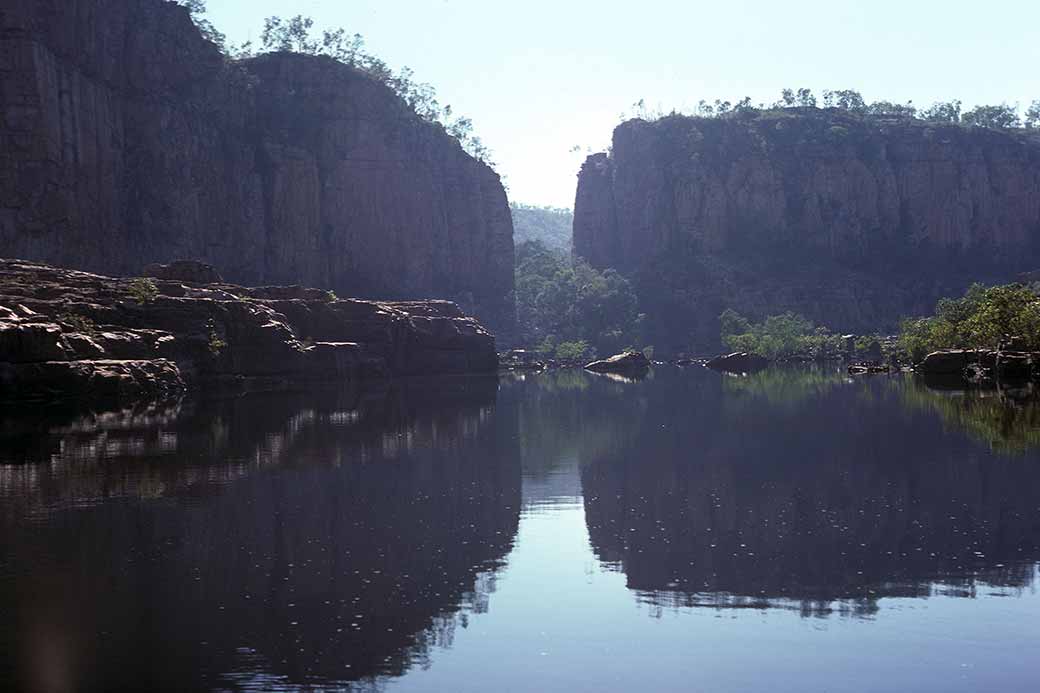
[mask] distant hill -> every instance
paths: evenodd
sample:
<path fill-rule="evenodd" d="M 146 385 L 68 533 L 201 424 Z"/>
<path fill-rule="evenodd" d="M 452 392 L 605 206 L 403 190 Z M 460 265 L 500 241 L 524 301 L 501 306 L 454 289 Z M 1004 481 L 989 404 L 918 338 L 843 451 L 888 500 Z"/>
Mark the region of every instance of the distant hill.
<path fill-rule="evenodd" d="M 528 205 L 520 203 L 510 203 L 514 229 L 514 240 L 516 244 L 528 241 L 538 240 L 548 248 L 570 254 L 572 243 L 573 212 L 569 209 Z"/>

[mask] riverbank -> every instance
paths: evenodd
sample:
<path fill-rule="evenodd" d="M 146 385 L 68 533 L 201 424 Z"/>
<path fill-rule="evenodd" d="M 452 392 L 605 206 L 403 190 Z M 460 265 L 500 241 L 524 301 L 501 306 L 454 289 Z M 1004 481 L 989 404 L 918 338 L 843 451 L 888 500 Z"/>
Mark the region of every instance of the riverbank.
<path fill-rule="evenodd" d="M 17 260 L 0 260 L 0 399 L 9 401 L 85 398 L 161 397 L 192 390 L 280 390 L 306 383 L 331 383 L 397 376 L 492 372 L 498 367 L 494 336 L 474 318 L 464 315 L 453 302 L 433 300 L 400 302 L 342 299 L 320 289 L 291 286 L 249 288 L 226 283 L 208 266 L 187 262 L 149 268 L 150 277 L 116 278 Z"/>

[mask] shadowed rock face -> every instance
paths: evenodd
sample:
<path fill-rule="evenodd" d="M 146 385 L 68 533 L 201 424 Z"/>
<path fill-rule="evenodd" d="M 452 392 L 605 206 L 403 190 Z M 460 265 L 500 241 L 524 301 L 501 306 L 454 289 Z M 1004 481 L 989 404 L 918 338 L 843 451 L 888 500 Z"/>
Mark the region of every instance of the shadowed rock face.
<path fill-rule="evenodd" d="M 184 8 L 158 0 L 8 0 L 0 14 L 0 254 L 112 274 L 139 274 L 146 264 L 184 258 L 208 261 L 226 280 L 250 285 L 299 283 L 333 289 L 340 295 L 390 299 L 435 297 L 454 300 L 504 335 L 512 329 L 513 224 L 498 174 L 470 156 L 439 126 L 422 121 L 387 87 L 330 59 L 277 53 L 230 65 L 198 34 Z"/>
<path fill-rule="evenodd" d="M 168 279 L 119 279 L 21 261 L 0 259 L 0 400 L 66 397 L 160 397 L 177 393 L 197 382 L 281 389 L 307 383 L 333 384 L 375 377 L 495 371 L 497 364 L 494 336 L 447 301 L 377 302 L 337 298 L 324 291 L 296 286 L 248 288 L 225 283 L 204 284 Z"/>
<path fill-rule="evenodd" d="M 715 346 L 718 313 L 729 306 L 757 317 L 791 309 L 839 329 L 854 331 L 892 327 L 902 315 L 930 313 L 938 297 L 959 293 L 973 280 L 1008 281 L 1040 265 L 1040 144 L 1021 134 L 904 122 L 866 121 L 831 112 L 815 110 L 719 119 L 669 117 L 652 123 L 632 120 L 615 129 L 612 153 L 591 156 L 582 168 L 575 204 L 574 251 L 597 267 L 612 267 L 637 278 L 642 297 L 659 312 L 657 344 Z"/>

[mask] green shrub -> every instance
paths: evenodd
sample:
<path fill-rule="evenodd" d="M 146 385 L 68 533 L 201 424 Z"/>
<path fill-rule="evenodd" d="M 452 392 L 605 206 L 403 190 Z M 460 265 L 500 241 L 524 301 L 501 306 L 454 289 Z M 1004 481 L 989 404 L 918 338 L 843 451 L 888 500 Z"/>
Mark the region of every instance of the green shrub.
<path fill-rule="evenodd" d="M 64 323 L 70 327 L 72 331 L 84 334 L 93 334 L 97 332 L 97 326 L 91 319 L 81 315 L 67 312 L 58 316 L 58 320 Z"/>
<path fill-rule="evenodd" d="M 599 353 L 617 353 L 623 345 L 644 343 L 642 326 L 645 318 L 638 310 L 638 299 L 630 281 L 613 269 L 599 271 L 580 259 L 573 260 L 566 254 L 549 248 L 536 240 L 517 244 L 515 275 L 517 318 L 523 344 L 539 344 L 538 351 L 552 352 L 559 343 L 584 341 Z"/>
<path fill-rule="evenodd" d="M 760 323 L 752 323 L 730 308 L 720 315 L 720 331 L 723 344 L 730 350 L 756 353 L 769 358 L 781 358 L 795 356 L 820 357 L 842 353 L 843 345 L 841 337 L 832 333 L 826 328 L 816 326 L 805 317 L 791 312 L 770 316 Z"/>
<path fill-rule="evenodd" d="M 227 342 L 221 338 L 216 329 L 215 322 L 211 319 L 206 323 L 209 330 L 207 347 L 213 357 L 219 357 L 223 351 L 227 346 Z"/>
<path fill-rule="evenodd" d="M 1017 337 L 1027 350 L 1040 350 L 1040 298 L 1032 288 L 1019 284 L 1013 284 L 990 287 L 975 283 L 960 299 L 944 298 L 938 302 L 934 316 L 904 319 L 900 327 L 899 349 L 914 362 L 920 361 L 930 352 L 946 348 L 996 349 L 1008 337 Z"/>
<path fill-rule="evenodd" d="M 585 340 L 580 340 L 571 342 L 563 342 L 556 346 L 555 353 L 557 359 L 565 361 L 590 360 L 595 358 L 595 352 Z"/>
<path fill-rule="evenodd" d="M 159 290 L 154 280 L 147 278 L 138 278 L 131 281 L 128 287 L 128 293 L 138 304 L 143 305 L 150 303 L 156 299 L 159 295 Z"/>

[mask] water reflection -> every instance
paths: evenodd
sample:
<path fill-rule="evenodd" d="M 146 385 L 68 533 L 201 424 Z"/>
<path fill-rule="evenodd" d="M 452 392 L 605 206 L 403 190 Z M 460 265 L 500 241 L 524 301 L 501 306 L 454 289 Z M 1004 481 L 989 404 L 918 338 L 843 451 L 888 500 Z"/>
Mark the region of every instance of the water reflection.
<path fill-rule="evenodd" d="M 957 432 L 945 434 L 936 416 L 903 406 L 909 390 L 919 385 L 903 378 L 854 380 L 813 370 L 766 372 L 740 380 L 677 375 L 645 384 L 647 408 L 631 412 L 641 420 L 637 431 L 619 448 L 581 453 L 581 476 L 590 540 L 600 560 L 624 572 L 630 588 L 652 603 L 664 606 L 707 604 L 721 606 L 793 605 L 807 613 L 827 613 L 835 609 L 858 614 L 872 614 L 883 596 L 927 596 L 937 581 L 969 595 L 980 582 L 1012 587 L 1029 585 L 1040 553 L 1040 469 L 1031 458 L 1001 458 Z"/>
<path fill-rule="evenodd" d="M 37 446 L 6 445 L 18 463 L 2 465 L 4 564 L 0 566 L 0 610 L 6 615 L 0 678 L 25 690 L 188 690 L 218 686 L 243 688 L 371 680 L 376 674 L 397 674 L 428 659 L 431 645 L 450 643 L 456 628 L 486 609 L 497 569 L 512 545 L 518 523 L 520 474 L 516 456 L 498 454 L 492 422 L 497 382 L 462 379 L 400 386 L 382 392 L 266 397 L 171 405 L 171 410 L 63 417 L 41 424 L 49 433 Z M 19 424 L 9 424 L 6 436 L 20 438 Z"/>
<path fill-rule="evenodd" d="M 1012 454 L 1023 454 L 1040 447 L 1040 396 L 1032 382 L 1013 385 L 997 383 L 991 387 L 966 389 L 961 382 L 949 385 L 921 380 L 910 382 L 904 379 L 896 383 L 906 406 L 912 409 L 937 412 L 948 426 L 967 431 L 971 437 L 987 444 L 997 451 Z"/>
<path fill-rule="evenodd" d="M 785 689 L 799 690 L 803 651 L 833 653 L 814 662 L 812 691 L 848 679 L 849 643 L 874 638 L 873 652 L 909 691 L 937 670 L 890 646 L 906 636 L 930 643 L 952 629 L 964 637 L 944 641 L 943 663 L 957 662 L 978 649 L 978 632 L 994 632 L 984 677 L 959 687 L 967 691 L 994 682 L 993 671 L 1029 678 L 1028 666 L 1007 664 L 1019 642 L 991 624 L 1029 631 L 1010 599 L 972 601 L 971 624 L 902 613 L 890 606 L 933 595 L 1017 594 L 1035 582 L 1040 554 L 1040 472 L 1033 401 L 1016 393 L 943 392 L 903 376 L 852 379 L 838 369 L 769 370 L 739 379 L 700 369 L 658 368 L 653 376 L 633 383 L 573 371 L 404 382 L 373 390 L 172 402 L 117 411 L 4 412 L 0 422 L 0 690 L 398 688 L 402 690 L 687 690 L 695 677 L 706 691 L 773 688 L 745 665 L 748 642 L 764 643 L 774 668 L 794 667 Z M 874 620 L 828 618 L 807 629 L 797 615 L 825 615 L 837 611 Z M 848 640 L 814 639 L 817 627 L 834 635 L 847 625 L 872 629 L 841 631 Z M 697 646 L 709 638 L 714 646 L 698 661 Z M 684 672 L 660 662 L 681 660 L 690 667 Z"/>

